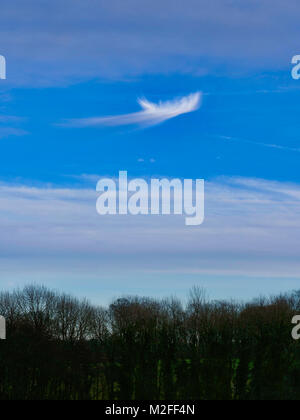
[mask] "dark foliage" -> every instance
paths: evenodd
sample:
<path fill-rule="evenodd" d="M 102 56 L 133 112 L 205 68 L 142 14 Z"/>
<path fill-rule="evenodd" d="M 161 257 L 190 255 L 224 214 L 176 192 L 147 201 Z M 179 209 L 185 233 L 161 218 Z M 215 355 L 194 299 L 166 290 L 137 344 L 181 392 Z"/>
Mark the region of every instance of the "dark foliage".
<path fill-rule="evenodd" d="M 185 307 L 175 299 L 159 301 L 151 299 L 133 297 L 118 299 L 107 309 L 92 306 L 86 301 L 82 301 L 50 291 L 42 287 L 30 286 L 21 291 L 0 294 L 0 314 L 6 317 L 8 337 L 7 341 L 0 341 L 0 400 L 90 400 L 113 399 L 117 400 L 164 399 L 229 400 L 300 400 L 300 344 L 291 338 L 291 319 L 300 310 L 300 294 L 296 292 L 285 296 L 258 300 L 245 305 L 232 302 L 208 302 L 201 290 L 194 288 Z"/>

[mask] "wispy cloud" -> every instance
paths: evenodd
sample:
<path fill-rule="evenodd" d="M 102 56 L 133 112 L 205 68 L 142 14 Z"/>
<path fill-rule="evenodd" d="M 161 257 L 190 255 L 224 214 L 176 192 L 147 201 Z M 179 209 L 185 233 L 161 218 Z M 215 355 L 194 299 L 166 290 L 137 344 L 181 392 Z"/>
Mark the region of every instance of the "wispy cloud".
<path fill-rule="evenodd" d="M 164 102 L 161 101 L 157 104 L 151 102 L 144 98 L 137 100 L 142 109 L 141 111 L 133 113 L 113 116 L 99 117 L 69 120 L 62 124 L 63 126 L 76 127 L 108 126 L 115 126 L 132 125 L 136 124 L 145 127 L 156 125 L 165 121 L 176 117 L 180 115 L 189 113 L 198 110 L 201 104 L 202 94 L 203 93 L 197 92 L 187 96 Z"/>
<path fill-rule="evenodd" d="M 76 259 L 78 263 L 86 264 L 94 261 L 111 272 L 120 265 L 129 272 L 139 269 L 145 272 L 153 270 L 171 270 L 184 273 L 242 275 L 268 277 L 290 277 L 299 278 L 300 208 L 300 185 L 258 179 L 236 178 L 219 178 L 206 183 L 206 222 L 198 229 L 186 229 L 180 216 L 142 216 L 138 217 L 126 216 L 98 216 L 95 207 L 97 196 L 95 189 L 87 188 L 86 183 L 77 188 L 61 188 L 45 186 L 15 185 L 0 183 L 0 253 L 11 259 L 21 256 L 26 256 L 33 261 L 47 260 L 49 256 L 55 257 L 61 261 L 68 258 Z"/>
<path fill-rule="evenodd" d="M 224 73 L 235 74 L 243 69 L 248 74 L 249 68 L 268 69 L 282 68 L 286 70 L 292 55 L 298 53 L 300 29 L 298 23 L 300 5 L 298 0 L 289 0 L 287 8 L 285 0 L 253 0 L 248 8 L 242 0 L 229 1 L 217 0 L 210 2 L 203 0 L 189 0 L 187 8 L 185 1 L 163 0 L 142 1 L 138 0 L 114 0 L 110 1 L 98 0 L 54 0 L 38 4 L 36 0 L 14 0 L 1 3 L 1 45 L 10 63 L 10 76 L 7 83 L 27 83 L 35 85 L 53 85 L 73 82 L 77 80 L 104 77 L 119 78 L 148 74 L 173 74 L 178 72 L 182 74 Z"/>
<path fill-rule="evenodd" d="M 24 136 L 28 134 L 30 134 L 25 130 L 18 127 L 17 126 L 22 122 L 26 121 L 26 118 L 13 115 L 6 115 L 0 114 L 0 139 L 6 138 L 12 136 Z M 1 94 L 0 96 L 0 101 L 1 99 Z"/>
<path fill-rule="evenodd" d="M 27 118 L 11 115 L 0 115 L 0 123 L 13 123 L 24 122 L 26 119 Z M 1 96 L 0 99 L 1 101 Z"/>
<path fill-rule="evenodd" d="M 46 184 L 36 186 L 26 183 L 15 185 L 0 182 L 0 287 L 9 282 L 15 282 L 17 286 L 34 281 L 54 285 L 60 288 L 81 290 L 85 296 L 90 289 L 94 300 L 95 291 L 99 291 L 99 299 L 110 298 L 117 293 L 127 293 L 131 290 L 153 293 L 169 293 L 170 288 L 176 293 L 180 293 L 195 284 L 201 284 L 211 292 L 223 298 L 227 296 L 247 297 L 256 295 L 259 287 L 260 293 L 272 293 L 299 287 L 300 261 L 299 257 L 300 237 L 300 185 L 253 178 L 219 178 L 206 183 L 206 221 L 199 229 L 187 229 L 182 222 L 181 216 L 98 216 L 95 206 L 97 196 L 94 182 L 99 176 L 91 176 L 91 189 L 85 181 L 89 175 L 83 175 L 82 184 L 75 188 L 60 188 Z"/>
<path fill-rule="evenodd" d="M 0 127 L 0 139 L 6 138 L 12 136 L 24 136 L 30 133 L 22 129 L 11 127 Z"/>
<path fill-rule="evenodd" d="M 237 142 L 250 144 L 262 147 L 280 150 L 288 151 L 293 152 L 300 153 L 300 148 L 295 148 L 282 145 L 275 144 L 269 143 L 265 143 L 247 139 L 234 137 L 228 136 L 218 136 L 219 139 L 227 141 Z"/>

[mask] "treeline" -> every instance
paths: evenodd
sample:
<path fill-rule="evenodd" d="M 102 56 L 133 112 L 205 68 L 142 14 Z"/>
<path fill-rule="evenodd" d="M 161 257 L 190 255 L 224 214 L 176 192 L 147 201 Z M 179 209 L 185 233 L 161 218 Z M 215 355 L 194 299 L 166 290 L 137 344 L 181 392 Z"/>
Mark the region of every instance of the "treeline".
<path fill-rule="evenodd" d="M 79 300 L 71 296 L 54 292 L 42 287 L 30 286 L 12 293 L 0 292 L 0 314 L 7 319 L 7 341 L 0 341 L 0 400 L 7 400 L 124 400 L 155 399 L 238 400 L 300 400 L 300 344 L 291 337 L 292 317 L 300 312 L 300 292 L 266 299 L 262 298 L 246 304 L 221 301 L 208 301 L 201 289 L 193 288 L 185 306 L 175 298 L 156 300 L 148 298 L 130 297 L 118 299 L 107 308 L 95 307 L 85 300 Z"/>

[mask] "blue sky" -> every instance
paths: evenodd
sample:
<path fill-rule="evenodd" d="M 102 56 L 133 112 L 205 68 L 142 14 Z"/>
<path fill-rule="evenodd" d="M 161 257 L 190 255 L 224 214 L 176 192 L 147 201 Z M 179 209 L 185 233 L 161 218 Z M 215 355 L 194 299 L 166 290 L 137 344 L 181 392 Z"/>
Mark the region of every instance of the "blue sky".
<path fill-rule="evenodd" d="M 271 72 L 239 79 L 206 76 L 200 77 L 181 75 L 141 77 L 139 81 L 125 82 L 106 82 L 94 80 L 66 87 L 30 88 L 9 89 L 10 99 L 2 102 L 3 115 L 13 115 L 20 120 L 3 122 L 1 129 L 12 127 L 24 135 L 11 135 L 8 140 L 2 140 L 1 169 L 3 177 L 21 177 L 49 182 L 62 182 L 65 175 L 100 174 L 116 175 L 121 168 L 128 168 L 132 176 L 157 174 L 184 177 L 201 175 L 206 178 L 222 175 L 255 177 L 300 182 L 297 169 L 299 154 L 289 150 L 299 147 L 300 122 L 298 118 L 299 108 L 298 98 L 300 85 L 297 81 L 290 80 L 290 73 L 279 72 L 275 75 Z M 135 127 L 112 127 L 66 128 L 58 125 L 66 118 L 81 118 L 100 115 L 111 115 L 138 111 L 137 97 L 144 96 L 154 101 L 173 99 L 198 90 L 202 91 L 204 95 L 202 107 L 198 112 L 181 116 L 158 126 L 140 130 Z M 145 160 L 144 165 L 137 161 L 141 158 Z M 155 159 L 155 165 L 149 163 L 150 159 Z M 284 149 L 271 148 L 272 144 Z"/>
<path fill-rule="evenodd" d="M 288 8 L 283 0 L 241 1 L 153 1 L 123 1 L 65 0 L 43 1 L 13 0 L 1 9 L 0 52 L 7 60 L 7 81 L 0 80 L 0 228 L 0 287 L 11 288 L 33 281 L 68 291 L 105 303 L 118 294 L 136 293 L 157 296 L 175 294 L 182 297 L 193 284 L 205 287 L 212 298 L 245 298 L 298 288 L 300 276 L 299 250 L 300 174 L 299 170 L 300 140 L 300 82 L 291 78 L 291 57 L 300 53 L 298 20 L 300 5 L 291 0 Z M 203 178 L 207 181 L 206 222 L 199 228 L 187 229 L 178 217 L 101 218 L 95 212 L 95 185 L 100 176 L 117 176 L 120 170 L 127 170 L 131 177 L 163 176 L 185 178 Z M 198 91 L 203 92 L 203 102 L 199 111 L 179 116 L 154 127 L 142 128 L 134 126 L 75 128 L 60 125 L 64 120 L 138 112 L 137 98 L 144 97 L 154 102 L 171 100 Z"/>

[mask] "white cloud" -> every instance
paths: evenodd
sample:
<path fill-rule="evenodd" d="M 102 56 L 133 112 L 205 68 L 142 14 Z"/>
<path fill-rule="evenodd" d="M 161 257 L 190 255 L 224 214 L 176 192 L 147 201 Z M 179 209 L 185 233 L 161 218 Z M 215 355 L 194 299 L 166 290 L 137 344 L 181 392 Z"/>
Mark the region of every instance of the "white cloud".
<path fill-rule="evenodd" d="M 155 125 L 176 117 L 180 115 L 192 112 L 198 110 L 201 104 L 202 95 L 200 92 L 196 92 L 187 96 L 176 99 L 172 101 L 160 102 L 157 104 L 151 102 L 146 99 L 139 99 L 138 102 L 142 109 L 141 111 L 135 113 L 113 116 L 88 118 L 80 119 L 75 119 L 67 121 L 63 126 L 78 127 L 107 126 L 118 126 L 135 124 L 146 127 Z"/>
<path fill-rule="evenodd" d="M 280 150 L 298 153 L 300 153 L 300 148 L 294 148 L 282 145 L 265 143 L 247 139 L 234 137 L 230 136 L 218 136 L 217 138 L 221 139 L 221 140 L 237 142 L 250 144 L 262 147 Z"/>
<path fill-rule="evenodd" d="M 154 0 L 150 1 L 130 0 L 57 0 L 38 2 L 34 0 L 13 0 L 1 3 L 1 53 L 7 57 L 10 69 L 8 82 L 48 85 L 53 84 L 68 83 L 88 78 L 109 77 L 120 79 L 143 74 L 172 74 L 177 73 L 208 74 L 226 72 L 232 75 L 244 68 L 247 72 L 252 68 L 262 70 L 279 68 L 289 70 L 291 57 L 299 52 L 299 27 L 298 20 L 300 4 L 298 0 L 291 0 L 287 2 L 283 0 L 253 0 L 249 3 L 242 0 L 215 0 L 210 2 L 203 0 L 176 1 L 172 0 Z"/>
<path fill-rule="evenodd" d="M 107 302 L 114 296 L 124 293 L 155 294 L 183 293 L 194 284 L 199 284 L 207 288 L 212 295 L 222 298 L 229 297 L 246 298 L 262 293 L 275 293 L 299 287 L 300 271 L 300 185 L 252 178 L 221 178 L 206 182 L 206 218 L 203 225 L 195 228 L 187 228 L 181 216 L 99 216 L 96 211 L 96 195 L 95 186 L 100 177 L 84 175 L 81 180 L 81 188 L 62 188 L 43 186 L 0 184 L 0 286 L 5 287 L 12 282 L 17 287 L 29 282 L 36 282 L 90 296 Z"/>
<path fill-rule="evenodd" d="M 8 127 L 4 126 L 6 127 L 0 127 L 0 139 L 9 137 L 10 136 L 23 136 L 28 134 L 28 132 L 22 129 L 12 127 Z"/>
<path fill-rule="evenodd" d="M 53 258 L 62 267 L 65 261 L 76 260 L 76 265 L 92 266 L 90 275 L 119 272 L 120 278 L 124 275 L 138 271 L 145 273 L 171 272 L 180 274 L 261 276 L 267 278 L 300 278 L 300 185 L 275 182 L 264 180 L 233 178 L 223 178 L 206 183 L 206 220 L 202 226 L 195 228 L 186 227 L 181 216 L 99 216 L 96 212 L 96 190 L 83 188 L 58 188 L 0 185 L 0 254 L 12 262 L 11 268 L 5 273 L 8 279 L 14 272 L 14 264 L 22 257 L 31 262 L 26 264 L 26 270 L 32 270 L 44 260 L 44 273 L 46 276 L 48 268 L 53 272 Z"/>
<path fill-rule="evenodd" d="M 29 134 L 27 131 L 12 125 L 18 125 L 23 122 L 26 121 L 26 118 L 12 115 L 8 115 L 0 114 L 0 139 L 5 138 L 12 136 L 23 136 Z M 1 94 L 0 96 L 0 102 L 1 100 Z"/>
<path fill-rule="evenodd" d="M 26 119 L 25 118 L 16 116 L 8 115 L 0 115 L 0 123 L 11 123 L 22 122 Z M 2 101 L 1 97 L 0 95 L 0 100 Z"/>

